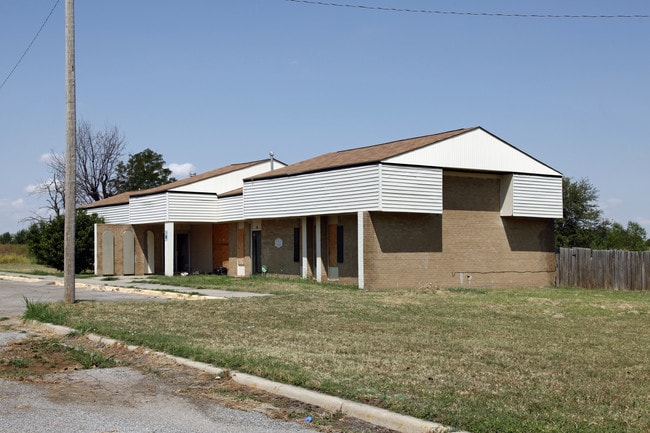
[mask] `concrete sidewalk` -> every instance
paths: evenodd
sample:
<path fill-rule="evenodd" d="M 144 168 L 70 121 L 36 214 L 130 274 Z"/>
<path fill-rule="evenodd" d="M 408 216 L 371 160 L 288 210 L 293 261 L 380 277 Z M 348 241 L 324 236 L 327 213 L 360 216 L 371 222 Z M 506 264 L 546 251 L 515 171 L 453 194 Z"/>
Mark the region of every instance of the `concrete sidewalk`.
<path fill-rule="evenodd" d="M 219 299 L 270 296 L 265 294 L 212 289 L 201 289 L 179 286 L 175 286 L 146 282 L 147 276 L 122 276 L 112 280 L 101 277 L 76 278 L 74 288 L 82 290 L 86 289 L 99 291 L 129 293 L 156 297 L 176 299 Z M 63 287 L 64 281 L 62 277 L 50 276 L 34 276 L 26 274 L 14 274 L 0 271 L 0 279 L 18 281 L 39 281 Z"/>
<path fill-rule="evenodd" d="M 121 276 L 114 280 L 107 280 L 102 277 L 93 277 L 80 279 L 76 280 L 76 287 L 97 290 L 132 289 L 138 291 L 145 291 L 162 292 L 161 296 L 174 297 L 173 293 L 188 295 L 208 299 L 219 299 L 269 296 L 268 294 L 264 294 L 213 289 L 201 289 L 179 286 L 175 286 L 146 282 L 147 276 Z M 61 279 L 61 284 L 63 283 L 63 279 Z"/>

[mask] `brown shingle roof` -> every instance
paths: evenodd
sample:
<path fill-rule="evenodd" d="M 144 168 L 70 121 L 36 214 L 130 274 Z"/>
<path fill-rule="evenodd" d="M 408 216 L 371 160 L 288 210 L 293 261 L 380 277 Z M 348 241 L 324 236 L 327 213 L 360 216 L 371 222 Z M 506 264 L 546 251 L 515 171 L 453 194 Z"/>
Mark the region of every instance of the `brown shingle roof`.
<path fill-rule="evenodd" d="M 325 154 L 277 169 L 273 171 L 251 177 L 252 180 L 296 175 L 319 171 L 377 163 L 385 159 L 392 157 L 454 137 L 479 128 L 473 127 L 424 136 L 390 142 L 376 145 L 329 153 Z"/>
<path fill-rule="evenodd" d="M 128 204 L 131 197 L 147 195 L 168 191 L 175 188 L 191 184 L 200 181 L 249 167 L 265 162 L 267 160 L 260 160 L 243 163 L 233 164 L 203 173 L 190 177 L 149 189 L 125 192 L 108 198 L 90 203 L 80 206 L 81 209 L 86 209 L 124 204 Z"/>

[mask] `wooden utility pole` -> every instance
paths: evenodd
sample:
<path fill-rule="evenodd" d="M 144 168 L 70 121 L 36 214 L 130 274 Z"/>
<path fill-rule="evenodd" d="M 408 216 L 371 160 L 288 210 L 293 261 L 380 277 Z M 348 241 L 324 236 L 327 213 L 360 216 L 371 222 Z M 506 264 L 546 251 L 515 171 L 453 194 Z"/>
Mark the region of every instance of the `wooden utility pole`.
<path fill-rule="evenodd" d="M 66 0 L 65 7 L 66 66 L 66 163 L 65 176 L 64 253 L 64 302 L 69 303 L 75 303 L 75 232 L 76 224 L 75 220 L 76 214 L 76 91 L 75 68 L 75 40 L 74 17 L 74 0 Z"/>

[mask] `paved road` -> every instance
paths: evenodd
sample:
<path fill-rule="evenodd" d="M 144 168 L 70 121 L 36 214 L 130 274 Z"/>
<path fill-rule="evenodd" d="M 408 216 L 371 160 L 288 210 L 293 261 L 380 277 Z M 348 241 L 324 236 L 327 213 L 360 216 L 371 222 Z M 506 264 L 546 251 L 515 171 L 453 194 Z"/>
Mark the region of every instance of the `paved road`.
<path fill-rule="evenodd" d="M 44 279 L 35 277 L 30 281 L 23 278 L 16 280 L 5 280 L 5 275 L 0 275 L 0 317 L 8 317 L 12 318 L 21 316 L 25 310 L 25 299 L 36 302 L 49 302 L 62 301 L 64 297 L 64 289 L 61 285 L 57 285 L 59 279 L 50 278 Z M 165 300 L 165 298 L 126 293 L 83 289 L 77 289 L 75 293 L 77 301 L 113 301 L 136 300 Z"/>
<path fill-rule="evenodd" d="M 308 425 L 274 420 L 260 413 L 229 409 L 206 399 L 175 395 L 173 384 L 161 377 L 124 367 L 120 368 L 84 370 L 53 375 L 42 383 L 17 382 L 0 379 L 0 433 L 29 432 L 109 432 L 150 433 L 154 432 L 267 433 L 315 433 Z M 12 281 L 0 279 L 0 324 L 14 323 L 14 331 L 0 325 L 0 354 L 8 342 L 25 336 L 32 331 L 15 329 L 16 318 L 21 316 L 25 308 L 25 299 L 48 302 L 62 300 L 64 290 L 50 280 Z M 124 299 L 165 302 L 165 298 L 115 292 L 82 289 L 76 291 L 76 300 L 110 302 Z"/>

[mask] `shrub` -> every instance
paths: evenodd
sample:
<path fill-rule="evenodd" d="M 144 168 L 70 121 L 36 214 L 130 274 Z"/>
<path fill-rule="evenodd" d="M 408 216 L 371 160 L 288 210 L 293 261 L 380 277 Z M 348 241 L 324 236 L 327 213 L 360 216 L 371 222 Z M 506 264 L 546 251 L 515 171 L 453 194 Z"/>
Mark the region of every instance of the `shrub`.
<path fill-rule="evenodd" d="M 34 256 L 38 263 L 54 268 L 60 271 L 64 271 L 64 216 L 58 216 L 48 221 L 40 221 L 30 226 L 27 238 L 27 243 L 30 253 Z M 103 223 L 103 219 L 94 214 L 90 215 L 81 210 L 76 213 L 75 272 L 80 273 L 85 270 L 92 268 L 94 263 L 94 224 Z"/>

